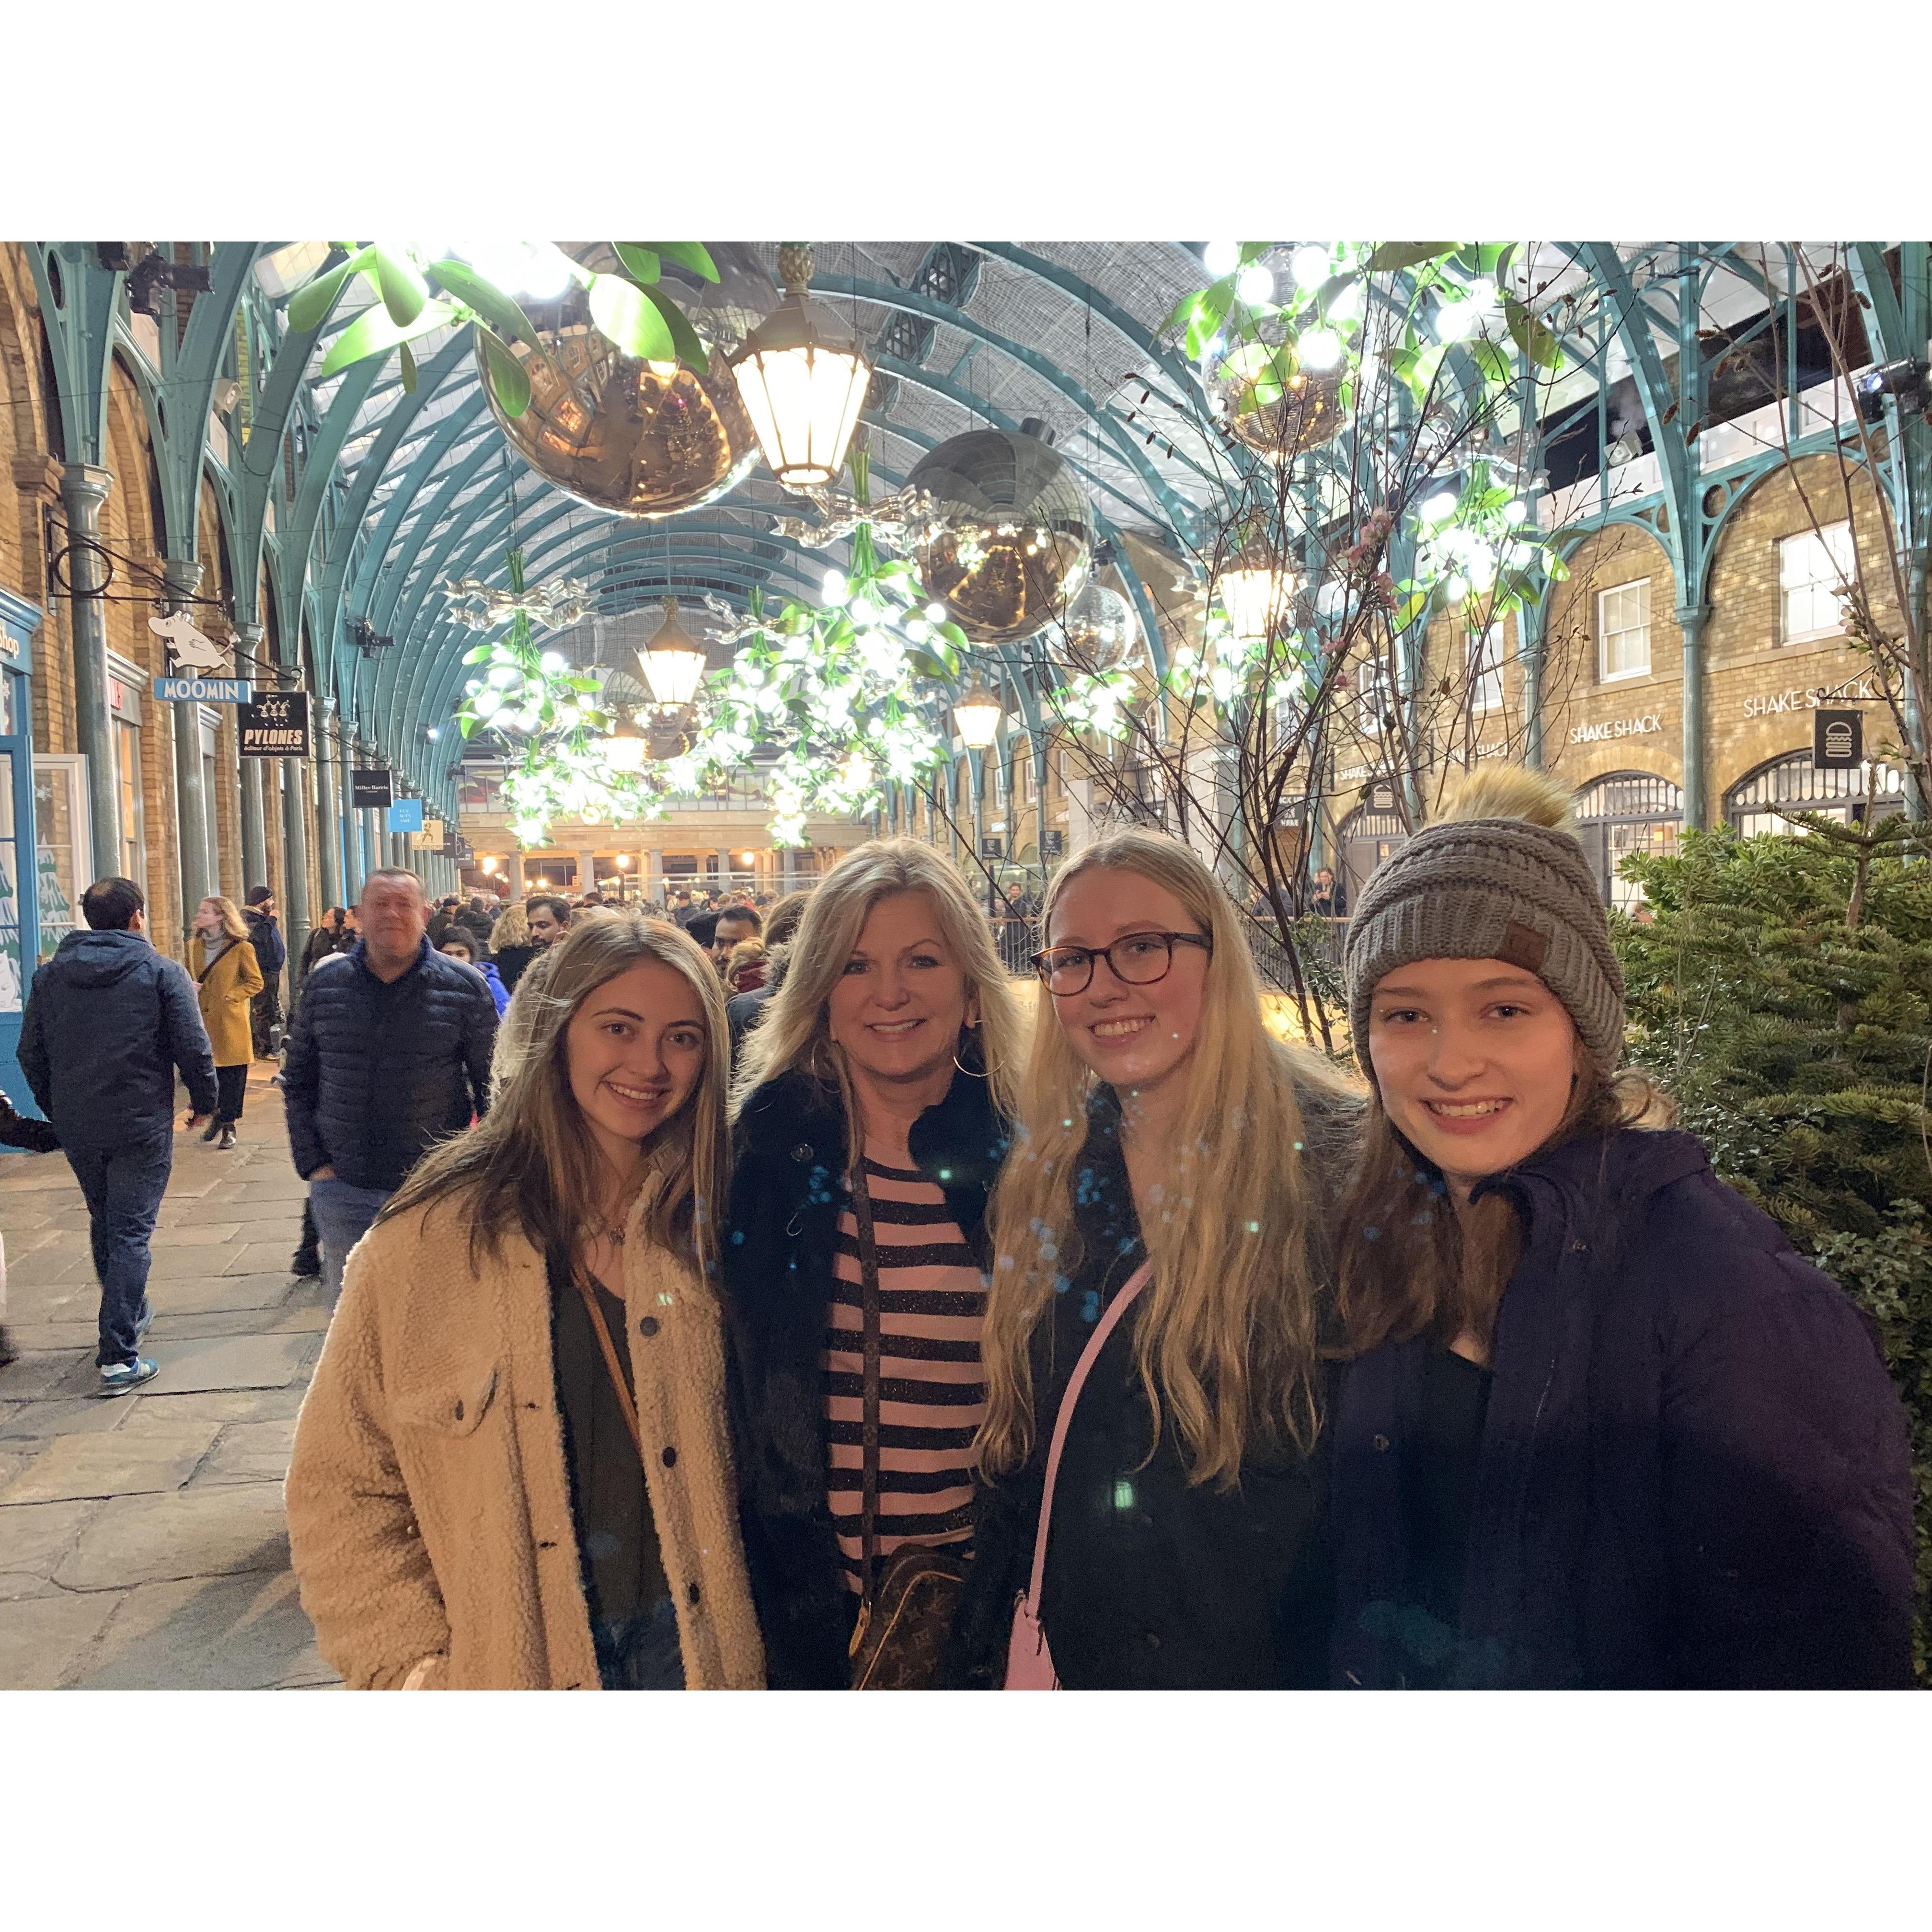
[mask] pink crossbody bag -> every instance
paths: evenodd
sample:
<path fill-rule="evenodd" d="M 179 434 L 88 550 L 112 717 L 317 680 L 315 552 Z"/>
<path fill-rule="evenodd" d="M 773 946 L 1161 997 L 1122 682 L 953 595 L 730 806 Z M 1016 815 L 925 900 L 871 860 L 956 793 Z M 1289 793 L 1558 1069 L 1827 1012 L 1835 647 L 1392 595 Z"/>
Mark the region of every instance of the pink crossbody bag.
<path fill-rule="evenodd" d="M 1151 1261 L 1142 1264 L 1123 1286 L 1097 1324 L 1079 1358 L 1059 1406 L 1049 1449 L 1028 1587 L 1016 1600 L 1004 1688 L 1008 1690 L 1052 1690 L 1060 1688 L 1044 1630 L 1036 1611 L 1042 1588 L 1051 1515 L 1058 1467 L 1072 1414 L 1089 1373 L 1112 1330 L 1150 1278 Z"/>

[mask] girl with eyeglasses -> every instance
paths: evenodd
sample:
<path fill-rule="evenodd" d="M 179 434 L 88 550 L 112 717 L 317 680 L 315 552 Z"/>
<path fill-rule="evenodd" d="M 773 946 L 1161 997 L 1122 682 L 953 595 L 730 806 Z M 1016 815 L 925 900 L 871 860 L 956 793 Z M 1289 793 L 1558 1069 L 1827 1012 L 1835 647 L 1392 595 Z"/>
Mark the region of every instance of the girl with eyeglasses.
<path fill-rule="evenodd" d="M 950 1663 L 957 1680 L 1012 1688 L 1212 1688 L 1317 1685 L 1324 1682 L 1330 1592 L 1324 1537 L 1324 1376 L 1318 1354 L 1333 1274 L 1324 1229 L 1356 1111 L 1348 1088 L 1319 1059 L 1276 1041 L 1264 1024 L 1259 981 L 1233 904 L 1199 857 L 1179 842 L 1136 831 L 1102 839 L 1061 870 L 1048 891 L 1036 964 L 1043 986 L 1016 1147 L 994 1198 L 994 1263 L 984 1342 L 988 1410 L 977 1442 L 983 1487 L 974 1563 Z M 1055 1454 L 1056 1426 L 1083 1355 L 1088 1364 Z M 1049 1460 L 1056 1465 L 1042 1541 L 1042 1506 Z"/>

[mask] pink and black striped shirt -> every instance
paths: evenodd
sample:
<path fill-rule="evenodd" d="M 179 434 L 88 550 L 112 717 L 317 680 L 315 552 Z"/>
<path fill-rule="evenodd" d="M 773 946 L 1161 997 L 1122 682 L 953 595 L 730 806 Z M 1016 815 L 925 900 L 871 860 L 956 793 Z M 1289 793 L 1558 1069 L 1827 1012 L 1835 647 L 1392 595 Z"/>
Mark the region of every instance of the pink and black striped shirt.
<path fill-rule="evenodd" d="M 876 1550 L 882 1558 L 905 1544 L 959 1545 L 970 1543 L 972 1489 L 969 1453 L 986 1406 L 980 1346 L 987 1285 L 938 1186 L 914 1172 L 883 1166 L 868 1158 L 865 1167 L 878 1256 L 880 1299 L 880 1516 Z M 849 1204 L 840 1213 L 824 1372 L 830 1444 L 830 1502 L 848 1582 L 855 1593 L 862 1590 L 862 1480 L 863 1318 L 856 1220 Z"/>

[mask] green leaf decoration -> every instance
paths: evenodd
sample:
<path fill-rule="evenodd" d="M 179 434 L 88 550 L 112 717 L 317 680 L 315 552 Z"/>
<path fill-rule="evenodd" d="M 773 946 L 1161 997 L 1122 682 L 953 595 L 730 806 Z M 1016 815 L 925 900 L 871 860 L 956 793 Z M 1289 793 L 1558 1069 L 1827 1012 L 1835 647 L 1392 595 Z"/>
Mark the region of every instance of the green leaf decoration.
<path fill-rule="evenodd" d="M 406 326 L 416 320 L 429 298 L 428 285 L 422 274 L 406 258 L 374 247 L 371 250 L 376 284 L 386 309 L 398 326 Z"/>
<path fill-rule="evenodd" d="M 528 376 L 514 354 L 492 332 L 484 329 L 482 337 L 491 389 L 506 416 L 520 418 L 530 406 L 531 390 Z"/>
<path fill-rule="evenodd" d="M 645 245 L 660 256 L 676 261 L 704 280 L 716 284 L 720 280 L 719 274 L 706 248 L 700 243 L 655 242 Z"/>
<path fill-rule="evenodd" d="M 1184 344 L 1186 354 L 1198 361 L 1225 320 L 1234 296 L 1234 278 L 1230 275 L 1204 290 L 1186 331 Z"/>
<path fill-rule="evenodd" d="M 1561 365 L 1561 349 L 1553 333 L 1514 295 L 1505 295 L 1504 300 L 1504 318 L 1510 336 L 1522 352 L 1540 366 L 1553 370 Z"/>
<path fill-rule="evenodd" d="M 461 662 L 465 666 L 487 662 L 491 655 L 494 647 L 491 644 L 486 643 L 476 646 L 463 656 Z"/>
<path fill-rule="evenodd" d="M 916 646 L 909 646 L 906 653 L 907 662 L 922 676 L 941 682 L 946 681 L 954 674 L 942 661 L 930 652 Z"/>
<path fill-rule="evenodd" d="M 701 373 L 709 369 L 709 358 L 706 346 L 680 308 L 658 289 L 646 288 L 643 292 L 647 299 L 656 306 L 670 334 L 680 362 Z"/>
<path fill-rule="evenodd" d="M 418 373 L 416 358 L 406 342 L 399 346 L 400 368 L 403 387 L 406 394 L 413 394 L 418 388 Z"/>
<path fill-rule="evenodd" d="M 968 648 L 969 640 L 962 627 L 955 622 L 949 620 L 942 621 L 935 627 L 939 634 L 957 650 L 962 652 Z"/>
<path fill-rule="evenodd" d="M 641 284 L 657 282 L 661 272 L 661 262 L 658 253 L 650 247 L 632 242 L 613 242 L 612 246 L 624 268 L 632 278 Z"/>
<path fill-rule="evenodd" d="M 477 727 L 478 722 L 474 714 L 466 710 L 459 715 L 459 729 L 461 737 L 466 741 Z"/>
<path fill-rule="evenodd" d="M 1436 260 L 1454 252 L 1459 244 L 1451 242 L 1386 242 L 1377 247 L 1370 255 L 1367 266 L 1371 272 L 1390 273 Z"/>
<path fill-rule="evenodd" d="M 1478 338 L 1469 341 L 1467 345 L 1474 362 L 1487 381 L 1498 385 L 1506 384 L 1510 379 L 1511 372 L 1508 360 L 1498 344 L 1485 338 Z"/>
<path fill-rule="evenodd" d="M 1156 331 L 1156 335 L 1164 335 L 1180 328 L 1190 320 L 1199 307 L 1202 297 L 1202 291 L 1191 291 L 1180 298 Z"/>
<path fill-rule="evenodd" d="M 384 307 L 374 306 L 364 310 L 335 339 L 316 374 L 321 381 L 371 356 L 387 352 L 404 341 L 427 334 L 455 320 L 454 310 L 447 301 L 432 300 L 425 303 L 413 322 L 405 326 L 398 326 Z"/>
<path fill-rule="evenodd" d="M 315 276 L 298 288 L 289 298 L 285 311 L 290 331 L 305 333 L 319 327 L 326 319 L 344 284 L 364 266 L 371 251 L 366 248 L 352 253 L 347 260 Z"/>
<path fill-rule="evenodd" d="M 460 261 L 447 259 L 433 263 L 430 272 L 437 283 L 452 296 L 480 315 L 495 333 L 508 341 L 522 340 L 535 347 L 538 343 L 535 328 L 520 304 Z"/>
<path fill-rule="evenodd" d="M 624 353 L 642 361 L 668 364 L 677 359 L 676 343 L 659 310 L 637 285 L 620 277 L 602 274 L 592 275 L 588 292 L 591 316 L 598 328 Z"/>

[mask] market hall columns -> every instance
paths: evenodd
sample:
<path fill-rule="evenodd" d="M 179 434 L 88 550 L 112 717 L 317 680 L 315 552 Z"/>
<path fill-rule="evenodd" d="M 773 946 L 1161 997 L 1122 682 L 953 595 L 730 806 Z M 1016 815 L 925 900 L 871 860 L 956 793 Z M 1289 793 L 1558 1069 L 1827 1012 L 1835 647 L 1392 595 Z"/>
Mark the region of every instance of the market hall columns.
<path fill-rule="evenodd" d="M 262 758 L 242 756 L 240 763 L 240 820 L 244 892 L 256 885 L 269 883 Z M 264 627 L 256 624 L 238 624 L 236 627 L 236 666 L 237 676 L 250 677 L 260 686 L 268 684 L 259 656 Z"/>
<path fill-rule="evenodd" d="M 102 560 L 97 548 L 101 534 L 101 512 L 114 482 L 111 471 L 74 460 L 68 464 L 61 483 L 71 545 L 67 557 L 74 652 L 76 748 L 86 755 L 92 848 L 104 872 L 112 870 L 121 850 L 118 797 L 110 718 Z"/>
<path fill-rule="evenodd" d="M 207 795 L 202 755 L 200 707 L 197 701 L 176 701 L 170 708 L 174 755 L 184 934 L 202 898 L 219 893 L 219 880 L 210 876 L 208 824 L 213 802 Z M 201 566 L 195 560 L 168 558 L 163 563 L 168 614 L 189 610 L 201 574 Z"/>
<path fill-rule="evenodd" d="M 341 809 L 338 797 L 335 725 L 333 716 L 325 712 L 316 736 L 317 811 L 320 889 L 325 908 L 346 903 L 343 896 Z"/>
<path fill-rule="evenodd" d="M 1706 754 L 1706 700 L 1702 635 L 1710 606 L 1678 606 L 1673 613 L 1682 634 L 1682 656 L 1683 824 L 1687 829 L 1708 830 L 1712 824 Z"/>

